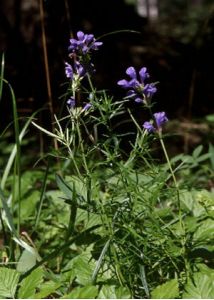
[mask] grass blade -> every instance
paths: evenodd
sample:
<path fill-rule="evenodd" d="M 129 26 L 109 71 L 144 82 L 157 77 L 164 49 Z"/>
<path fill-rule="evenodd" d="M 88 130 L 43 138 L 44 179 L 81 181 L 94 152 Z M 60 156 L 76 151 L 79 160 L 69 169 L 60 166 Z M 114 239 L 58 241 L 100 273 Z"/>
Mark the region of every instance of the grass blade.
<path fill-rule="evenodd" d="M 0 79 L 0 103 L 2 98 L 3 87 L 4 79 L 3 81 L 4 75 L 4 71 L 5 61 L 5 57 L 3 52 L 1 60 L 1 64 Z"/>

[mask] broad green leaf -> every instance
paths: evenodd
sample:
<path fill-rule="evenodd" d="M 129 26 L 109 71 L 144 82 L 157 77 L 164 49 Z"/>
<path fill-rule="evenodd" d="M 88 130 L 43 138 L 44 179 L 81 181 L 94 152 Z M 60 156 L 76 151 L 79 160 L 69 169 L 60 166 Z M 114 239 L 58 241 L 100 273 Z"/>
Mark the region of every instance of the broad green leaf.
<path fill-rule="evenodd" d="M 67 197 L 70 199 L 72 199 L 73 190 L 70 185 L 66 182 L 65 181 L 60 175 L 56 174 L 56 182 L 59 188 L 66 196 Z"/>
<path fill-rule="evenodd" d="M 86 256 L 85 258 L 84 255 L 81 255 L 73 259 L 73 268 L 75 268 L 76 279 L 79 284 L 84 285 L 90 284 L 92 281 L 92 275 L 94 267 L 95 267 L 92 261 L 89 261 L 89 258 Z"/>
<path fill-rule="evenodd" d="M 173 279 L 169 281 L 168 281 L 165 283 L 156 287 L 151 293 L 152 298 L 155 299 L 174 299 L 178 297 L 179 295 L 179 290 L 178 283 L 177 279 Z"/>
<path fill-rule="evenodd" d="M 206 210 L 204 208 L 198 201 L 197 196 L 198 192 L 196 191 L 188 192 L 190 191 L 184 190 L 182 192 L 181 190 L 180 196 L 181 202 L 183 207 L 189 211 L 196 217 L 202 216 L 202 215 L 206 214 Z"/>
<path fill-rule="evenodd" d="M 41 268 L 37 268 L 32 272 L 25 278 L 21 281 L 20 287 L 18 292 L 18 296 L 20 299 L 24 299 L 35 298 L 35 292 L 37 287 L 42 283 L 43 279 L 43 269 Z"/>
<path fill-rule="evenodd" d="M 17 271 L 21 272 L 25 272 L 32 268 L 36 263 L 37 259 L 37 255 L 25 249 L 22 253 L 21 257 L 19 259 L 17 266 Z"/>
<path fill-rule="evenodd" d="M 98 293 L 98 288 L 95 286 L 90 285 L 82 287 L 77 287 L 73 289 L 71 293 L 62 297 L 64 299 L 95 299 L 97 297 Z"/>
<path fill-rule="evenodd" d="M 189 279 L 189 280 L 185 286 L 185 291 L 182 296 L 183 299 L 214 299 L 214 282 L 212 277 L 207 275 L 200 272 L 198 272 L 194 274 L 193 281 Z"/>
<path fill-rule="evenodd" d="M 76 176 L 66 176 L 65 178 L 67 183 L 70 184 L 74 185 L 75 186 L 75 190 L 78 196 L 81 197 L 85 198 L 86 200 L 87 196 L 87 186 L 85 182 Z"/>
<path fill-rule="evenodd" d="M 131 295 L 129 291 L 126 287 L 122 286 L 119 287 L 115 289 L 116 298 L 119 299 L 130 299 L 131 297 Z"/>
<path fill-rule="evenodd" d="M 199 240 L 202 241 L 210 242 L 214 240 L 214 220 L 210 219 L 207 219 L 202 222 L 194 234 L 193 239 L 199 241 Z"/>
<path fill-rule="evenodd" d="M 98 298 L 99 299 L 116 299 L 117 297 L 116 298 L 115 286 L 113 285 L 103 285 L 99 293 Z"/>
<path fill-rule="evenodd" d="M 40 197 L 40 191 L 36 190 L 35 190 L 31 192 L 29 196 L 25 197 L 23 201 L 22 199 L 22 202 L 21 207 L 22 205 L 21 215 L 22 221 L 27 219 L 29 217 L 35 214 L 36 206 L 39 201 Z"/>
<path fill-rule="evenodd" d="M 3 267 L 1 268 L 0 269 L 0 298 L 14 298 L 18 283 L 20 274 L 15 270 Z"/>
<path fill-rule="evenodd" d="M 56 292 L 56 291 L 61 285 L 61 283 L 57 283 L 52 281 L 48 281 L 43 283 L 39 286 L 40 292 L 36 293 L 33 297 L 35 299 L 42 299 L 46 298 L 50 295 Z"/>

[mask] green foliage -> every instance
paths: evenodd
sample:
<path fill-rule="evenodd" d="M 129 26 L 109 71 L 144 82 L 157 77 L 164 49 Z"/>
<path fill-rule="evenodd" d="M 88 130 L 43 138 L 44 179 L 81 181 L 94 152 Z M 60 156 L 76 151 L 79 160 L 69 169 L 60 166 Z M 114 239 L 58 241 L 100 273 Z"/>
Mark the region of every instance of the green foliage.
<path fill-rule="evenodd" d="M 3 267 L 1 267 L 0 270 L 0 296 L 2 299 L 7 298 L 14 298 L 15 296 L 16 291 L 19 279 L 19 273 L 15 270 Z"/>
<path fill-rule="evenodd" d="M 189 299 L 213 299 L 214 295 L 214 273 L 213 269 L 208 268 L 206 265 L 199 265 L 199 272 L 194 273 L 193 277 L 188 279 L 188 280 L 184 288 L 184 292 L 182 296 L 182 298 Z"/>
<path fill-rule="evenodd" d="M 153 290 L 151 294 L 153 300 L 154 299 L 177 299 L 179 296 L 179 291 L 178 282 L 176 279 L 172 279 L 163 284 L 158 286 Z"/>
<path fill-rule="evenodd" d="M 41 283 L 42 283 L 44 274 L 42 268 L 39 268 L 35 270 L 28 276 L 21 281 L 19 290 L 18 291 L 18 298 L 22 299 L 26 299 L 35 298 L 35 294 L 36 290 Z"/>

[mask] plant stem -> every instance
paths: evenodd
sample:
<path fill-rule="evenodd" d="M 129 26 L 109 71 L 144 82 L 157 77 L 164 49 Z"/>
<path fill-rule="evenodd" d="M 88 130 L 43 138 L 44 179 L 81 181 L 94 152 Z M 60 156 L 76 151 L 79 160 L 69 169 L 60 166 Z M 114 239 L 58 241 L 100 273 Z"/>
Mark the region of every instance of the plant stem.
<path fill-rule="evenodd" d="M 162 137 L 162 133 L 160 129 L 158 132 L 158 133 L 160 141 L 165 157 L 170 171 L 173 179 L 177 195 L 178 212 L 179 216 L 179 221 L 182 238 L 181 242 L 184 260 L 185 266 L 186 275 L 188 276 L 187 271 L 188 273 L 188 265 L 186 257 L 186 250 L 185 243 L 186 245 L 186 240 L 185 235 L 186 237 L 185 230 L 185 225 L 183 221 L 182 213 L 181 208 L 180 193 L 178 184 L 173 170 L 171 165 L 167 151 L 164 143 Z"/>

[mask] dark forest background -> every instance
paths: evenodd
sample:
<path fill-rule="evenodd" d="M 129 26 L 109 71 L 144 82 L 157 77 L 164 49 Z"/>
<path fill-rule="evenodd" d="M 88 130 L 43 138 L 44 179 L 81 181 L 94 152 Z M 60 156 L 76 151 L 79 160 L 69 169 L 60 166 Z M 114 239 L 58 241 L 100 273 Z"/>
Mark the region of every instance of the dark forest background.
<path fill-rule="evenodd" d="M 156 97 L 157 109 L 166 110 L 171 118 L 186 119 L 205 116 L 214 112 L 214 8 L 213 1 L 167 0 L 152 1 L 112 0 L 105 1 L 95 0 L 42 0 L 45 17 L 45 31 L 46 35 L 52 97 L 54 112 L 59 111 L 62 105 L 60 98 L 65 92 L 63 83 L 65 82 L 64 63 L 67 59 L 69 38 L 79 30 L 89 33 L 93 33 L 97 38 L 111 32 L 123 30 L 123 32 L 107 35 L 102 38 L 104 44 L 94 56 L 94 61 L 97 72 L 94 78 L 97 88 L 106 89 L 112 94 L 119 97 L 124 95 L 115 83 L 124 77 L 126 68 L 132 65 L 138 69 L 145 65 L 150 72 L 152 81 L 159 81 L 158 90 Z M 47 83 L 44 66 L 41 21 L 40 0 L 2 0 L 0 4 L 0 52 L 5 54 L 5 77 L 13 86 L 16 96 L 20 116 L 27 116 L 47 103 Z M 1 126 L 5 126 L 12 117 L 10 99 L 0 102 L 1 118 Z M 152 9 L 156 9 L 156 16 L 151 15 Z M 47 117 L 47 111 L 43 116 L 44 121 Z M 142 13 L 143 5 L 147 10 Z M 6 91 L 4 100 L 8 98 Z"/>

